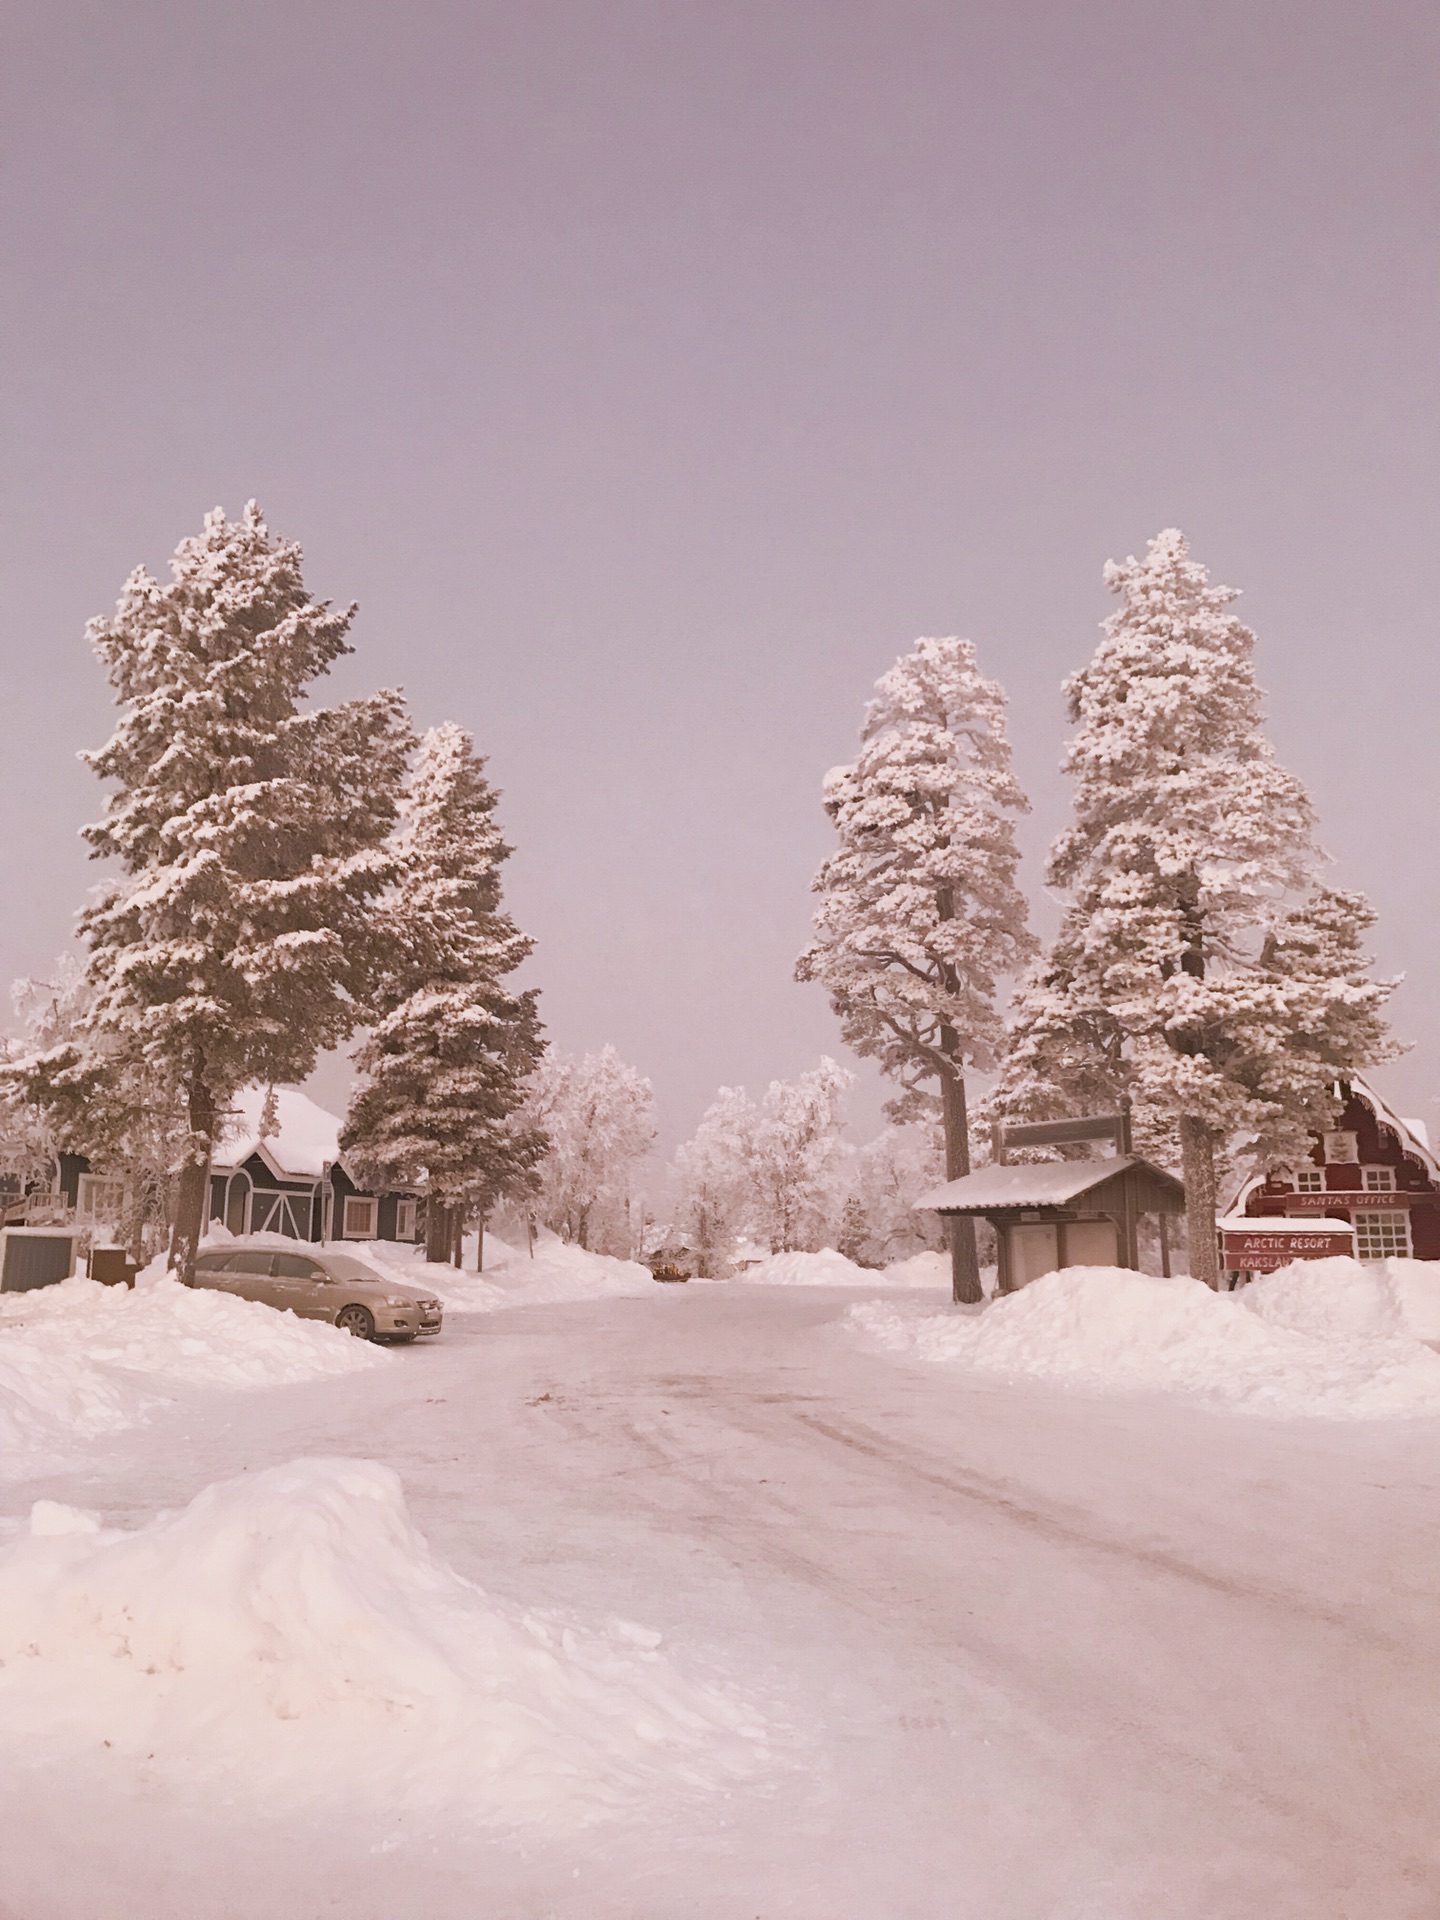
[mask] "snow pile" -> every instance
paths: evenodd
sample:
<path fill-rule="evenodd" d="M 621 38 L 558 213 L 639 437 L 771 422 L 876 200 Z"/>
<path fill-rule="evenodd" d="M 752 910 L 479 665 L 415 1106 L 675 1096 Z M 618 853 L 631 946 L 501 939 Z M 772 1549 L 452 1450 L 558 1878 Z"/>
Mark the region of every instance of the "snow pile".
<path fill-rule="evenodd" d="M 144 1421 L 166 1399 L 166 1386 L 244 1389 L 291 1384 L 384 1364 L 385 1354 L 327 1325 L 311 1322 L 229 1295 L 156 1279 L 132 1291 L 76 1277 L 51 1287 L 0 1296 L 0 1457 L 6 1470 L 22 1469 L 38 1450 L 63 1450 L 66 1442 L 122 1430 Z"/>
<path fill-rule="evenodd" d="M 1440 1357 L 1409 1334 L 1389 1301 L 1393 1281 L 1347 1261 L 1297 1263 L 1235 1295 L 1218 1294 L 1193 1279 L 1162 1280 L 1116 1268 L 1077 1268 L 1047 1275 L 974 1314 L 916 1316 L 884 1300 L 851 1307 L 847 1324 L 885 1350 L 992 1375 L 1045 1380 L 1094 1390 L 1176 1392 L 1250 1413 L 1355 1418 L 1440 1414 Z"/>
<path fill-rule="evenodd" d="M 369 1242 L 346 1248 L 386 1277 L 437 1296 L 448 1313 L 486 1312 L 505 1307 L 574 1302 L 629 1295 L 655 1295 L 657 1288 L 649 1269 L 637 1263 L 594 1253 L 544 1233 L 537 1242 L 533 1257 L 487 1233 L 484 1245 L 485 1268 L 481 1274 L 423 1260 L 423 1249 L 410 1250 L 396 1243 Z"/>
<path fill-rule="evenodd" d="M 863 1267 L 828 1246 L 816 1252 L 797 1251 L 772 1255 L 740 1271 L 735 1278 L 748 1284 L 776 1286 L 837 1286 L 856 1287 L 949 1285 L 949 1261 L 943 1254 L 924 1252 L 882 1270 Z"/>
<path fill-rule="evenodd" d="M 323 1802 L 397 1819 L 424 1809 L 495 1824 L 583 1823 L 650 1802 L 663 1787 L 721 1792 L 770 1763 L 766 1727 L 746 1698 L 727 1684 L 684 1676 L 659 1649 L 660 1635 L 615 1618 L 597 1630 L 558 1615 L 498 1605 L 433 1555 L 408 1516 L 398 1476 L 377 1462 L 307 1458 L 208 1487 L 183 1511 L 164 1514 L 134 1533 L 102 1528 L 92 1514 L 40 1501 L 27 1532 L 0 1551 L 0 1747 L 11 1763 L 136 1765 L 180 1792 L 244 1791 L 287 1810 Z"/>
<path fill-rule="evenodd" d="M 923 1251 L 906 1259 L 888 1265 L 881 1276 L 885 1283 L 898 1286 L 942 1287 L 948 1292 L 952 1284 L 951 1260 L 947 1252 Z"/>
<path fill-rule="evenodd" d="M 1440 1261 L 1424 1261 L 1393 1257 L 1385 1261 L 1385 1269 L 1396 1288 L 1407 1328 L 1416 1337 L 1426 1341 L 1440 1342 Z"/>

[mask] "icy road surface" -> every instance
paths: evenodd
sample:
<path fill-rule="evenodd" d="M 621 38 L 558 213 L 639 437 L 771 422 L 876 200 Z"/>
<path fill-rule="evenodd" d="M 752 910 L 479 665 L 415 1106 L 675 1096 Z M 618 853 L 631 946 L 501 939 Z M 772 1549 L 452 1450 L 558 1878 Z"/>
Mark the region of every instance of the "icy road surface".
<path fill-rule="evenodd" d="M 108 1525 L 136 1526 L 221 1478 L 309 1455 L 372 1457 L 398 1469 L 411 1513 L 438 1554 L 500 1599 L 646 1623 L 679 1665 L 699 1661 L 747 1686 L 788 1730 L 792 1760 L 766 1782 L 685 1810 L 518 1842 L 412 1823 L 383 1835 L 339 1806 L 325 1820 L 257 1816 L 240 1802 L 187 1813 L 142 1767 L 103 1787 L 12 1766 L 0 1786 L 0 1906 L 11 1920 L 311 1920 L 691 1920 L 1433 1920 L 1440 1911 L 1440 1423 L 1264 1423 L 1155 1400 L 1089 1399 L 1041 1387 L 984 1383 L 875 1355 L 839 1326 L 854 1291 L 689 1287 L 633 1298 L 451 1318 L 443 1341 L 368 1373 L 239 1397 L 197 1391 L 153 1425 L 96 1442 L 89 1468 L 0 1488 L 12 1521 L 43 1497 L 95 1510 Z"/>

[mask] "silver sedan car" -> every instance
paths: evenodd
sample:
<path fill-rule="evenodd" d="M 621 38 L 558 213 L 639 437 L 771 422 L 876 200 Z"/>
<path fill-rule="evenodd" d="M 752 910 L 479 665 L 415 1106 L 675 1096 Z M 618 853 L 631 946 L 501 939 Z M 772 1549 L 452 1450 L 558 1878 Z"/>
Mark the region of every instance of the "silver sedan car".
<path fill-rule="evenodd" d="M 362 1339 L 403 1342 L 441 1333 L 442 1309 L 437 1299 L 382 1276 L 352 1254 L 322 1249 L 292 1252 L 240 1245 L 203 1251 L 196 1257 L 195 1284 L 294 1312 L 300 1317 L 325 1320 Z"/>

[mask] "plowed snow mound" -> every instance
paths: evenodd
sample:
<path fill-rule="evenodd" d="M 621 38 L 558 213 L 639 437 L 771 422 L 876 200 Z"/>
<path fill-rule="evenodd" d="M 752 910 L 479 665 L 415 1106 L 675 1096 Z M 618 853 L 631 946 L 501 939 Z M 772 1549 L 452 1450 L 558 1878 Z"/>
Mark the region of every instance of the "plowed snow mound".
<path fill-rule="evenodd" d="M 486 1312 L 513 1306 L 575 1302 L 627 1295 L 655 1295 L 659 1291 L 649 1270 L 637 1263 L 597 1254 L 546 1234 L 538 1241 L 533 1257 L 524 1249 L 515 1250 L 493 1236 L 486 1235 L 484 1271 L 480 1274 L 428 1262 L 390 1242 L 366 1242 L 347 1249 L 381 1272 L 411 1286 L 422 1286 L 441 1299 L 447 1313 Z"/>
<path fill-rule="evenodd" d="M 135 1765 L 181 1794 L 241 1793 L 288 1809 L 332 1801 L 393 1820 L 423 1809 L 500 1824 L 589 1821 L 652 1801 L 666 1787 L 707 1793 L 749 1778 L 769 1764 L 766 1731 L 751 1705 L 730 1686 L 685 1677 L 658 1649 L 660 1636 L 618 1619 L 595 1631 L 553 1614 L 501 1607 L 435 1557 L 409 1519 L 397 1475 L 375 1462 L 308 1458 L 211 1486 L 186 1507 L 131 1533 L 101 1529 L 89 1514 L 38 1502 L 27 1534 L 0 1551 L 0 1745 L 8 1764 Z"/>
<path fill-rule="evenodd" d="M 169 1384 L 234 1389 L 276 1386 L 365 1369 L 386 1362 L 386 1354 L 335 1329 L 222 1293 L 186 1288 L 165 1278 L 130 1290 L 76 1278 L 48 1288 L 0 1296 L 0 1471 L 16 1472 L 33 1465 L 37 1451 L 63 1452 L 72 1442 L 135 1426 L 164 1402 Z"/>
<path fill-rule="evenodd" d="M 1299 1263 L 1234 1295 L 1221 1295 L 1190 1279 L 1160 1280 L 1116 1268 L 1078 1268 L 1048 1275 L 976 1312 L 917 1316 L 886 1301 L 858 1303 L 846 1315 L 849 1326 L 886 1350 L 985 1374 L 1047 1380 L 1092 1390 L 1176 1392 L 1254 1414 L 1360 1418 L 1440 1414 L 1440 1357 L 1404 1330 L 1369 1271 L 1347 1262 Z M 1305 1272 L 1309 1266 L 1346 1267 L 1348 1275 Z"/>
<path fill-rule="evenodd" d="M 861 1287 L 950 1285 L 950 1270 L 947 1256 L 926 1251 L 884 1269 L 866 1268 L 833 1249 L 827 1247 L 815 1252 L 797 1251 L 777 1254 L 739 1271 L 734 1277 L 742 1283 L 775 1286 L 848 1286 Z"/>

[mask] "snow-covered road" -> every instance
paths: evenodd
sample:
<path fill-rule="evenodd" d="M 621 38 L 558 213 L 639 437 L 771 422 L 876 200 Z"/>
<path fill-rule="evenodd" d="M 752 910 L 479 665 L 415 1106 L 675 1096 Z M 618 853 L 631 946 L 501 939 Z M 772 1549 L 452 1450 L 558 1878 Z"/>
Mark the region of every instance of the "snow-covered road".
<path fill-rule="evenodd" d="M 0 1489 L 5 1515 L 50 1497 L 131 1527 L 230 1475 L 313 1454 L 378 1458 L 400 1471 L 411 1512 L 441 1557 L 500 1599 L 653 1625 L 676 1662 L 738 1679 L 782 1728 L 775 1771 L 721 1799 L 656 1804 L 647 1819 L 506 1841 L 413 1820 L 398 1838 L 337 1807 L 321 1822 L 217 1804 L 200 1812 L 162 1780 L 12 1771 L 0 1787 L 0 1901 L 15 1920 L 104 1916 L 518 1920 L 902 1920 L 1432 1920 L 1440 1911 L 1439 1423 L 1269 1423 L 1157 1400 L 1088 1397 L 973 1380 L 875 1355 L 840 1326 L 853 1292 L 689 1286 L 640 1298 L 452 1317 L 442 1342 L 367 1373 L 242 1397 L 194 1393 L 154 1425 L 107 1438 L 101 1465 Z"/>

